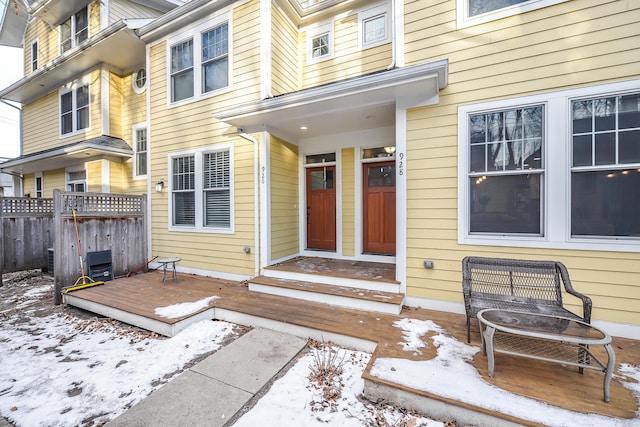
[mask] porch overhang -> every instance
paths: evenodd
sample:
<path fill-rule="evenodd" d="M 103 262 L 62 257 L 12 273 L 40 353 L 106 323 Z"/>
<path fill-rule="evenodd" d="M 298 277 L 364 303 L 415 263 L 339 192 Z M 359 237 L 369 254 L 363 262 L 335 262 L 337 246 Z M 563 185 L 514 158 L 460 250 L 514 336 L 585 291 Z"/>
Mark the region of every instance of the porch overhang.
<path fill-rule="evenodd" d="M 448 60 L 444 59 L 424 64 L 383 71 L 266 99 L 213 113 L 215 118 L 238 128 L 247 133 L 252 133 L 265 130 L 294 142 L 303 138 L 389 126 L 395 124 L 395 111 L 438 103 L 439 91 L 447 86 L 448 72 Z"/>
<path fill-rule="evenodd" d="M 68 144 L 63 146 L 30 154 L 15 158 L 0 164 L 0 172 L 15 174 L 25 174 L 68 167 L 95 160 L 105 159 L 117 162 L 125 162 L 133 156 L 133 149 L 122 139 L 103 135 L 89 140 Z"/>
<path fill-rule="evenodd" d="M 0 45 L 11 47 L 22 47 L 24 34 L 27 22 L 29 18 L 29 14 L 25 5 L 22 1 L 14 2 L 10 1 L 6 1 L 3 8 L 0 23 Z"/>
<path fill-rule="evenodd" d="M 0 91 L 0 99 L 26 104 L 45 95 L 67 83 L 82 74 L 104 63 L 108 64 L 119 71 L 123 72 L 143 63 L 145 56 L 145 45 L 135 33 L 135 29 L 147 24 L 150 20 L 143 19 L 141 20 L 123 20 L 94 35 L 79 46 L 67 52 L 11 85 Z M 124 50 L 122 46 L 128 46 Z"/>

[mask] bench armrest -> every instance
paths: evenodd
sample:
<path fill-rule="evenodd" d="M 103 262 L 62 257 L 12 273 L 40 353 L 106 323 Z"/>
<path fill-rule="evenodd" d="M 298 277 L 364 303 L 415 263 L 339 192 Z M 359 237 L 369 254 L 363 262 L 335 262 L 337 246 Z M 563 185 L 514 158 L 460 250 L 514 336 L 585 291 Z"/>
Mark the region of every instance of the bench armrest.
<path fill-rule="evenodd" d="M 592 302 L 591 298 L 575 290 L 572 286 L 567 269 L 562 263 L 556 261 L 556 267 L 560 275 L 564 285 L 565 291 L 570 294 L 582 300 L 583 306 L 583 318 L 585 323 L 590 323 L 591 319 L 592 306 Z"/>

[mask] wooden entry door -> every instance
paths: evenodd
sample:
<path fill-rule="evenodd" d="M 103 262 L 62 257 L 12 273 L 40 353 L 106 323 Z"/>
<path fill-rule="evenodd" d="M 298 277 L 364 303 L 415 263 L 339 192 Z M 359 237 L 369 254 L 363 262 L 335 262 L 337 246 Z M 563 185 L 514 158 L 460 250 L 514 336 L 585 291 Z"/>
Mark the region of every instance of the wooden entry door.
<path fill-rule="evenodd" d="M 326 166 L 324 167 L 314 167 L 306 169 L 306 194 L 307 204 L 306 208 L 307 226 L 307 249 L 327 250 L 336 251 L 336 203 L 335 180 L 335 166 Z"/>
<path fill-rule="evenodd" d="M 363 165 L 363 251 L 369 253 L 395 255 L 396 249 L 396 171 L 395 161 L 387 162 L 368 163 Z"/>

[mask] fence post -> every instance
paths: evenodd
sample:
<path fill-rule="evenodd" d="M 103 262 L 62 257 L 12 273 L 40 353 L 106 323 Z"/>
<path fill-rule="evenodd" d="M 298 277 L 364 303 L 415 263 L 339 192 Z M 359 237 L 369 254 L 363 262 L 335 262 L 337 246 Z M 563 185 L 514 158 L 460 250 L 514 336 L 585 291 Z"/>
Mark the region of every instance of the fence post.
<path fill-rule="evenodd" d="M 60 279 L 63 266 L 62 241 L 62 226 L 61 222 L 62 200 L 61 191 L 58 189 L 54 189 L 53 194 L 54 203 L 53 230 L 54 235 L 53 240 L 54 274 L 54 304 L 58 305 L 62 303 L 62 284 Z"/>
<path fill-rule="evenodd" d="M 4 205 L 3 201 L 4 197 L 0 197 L 0 287 L 4 286 L 3 285 L 4 261 L 4 228 L 3 209 Z"/>

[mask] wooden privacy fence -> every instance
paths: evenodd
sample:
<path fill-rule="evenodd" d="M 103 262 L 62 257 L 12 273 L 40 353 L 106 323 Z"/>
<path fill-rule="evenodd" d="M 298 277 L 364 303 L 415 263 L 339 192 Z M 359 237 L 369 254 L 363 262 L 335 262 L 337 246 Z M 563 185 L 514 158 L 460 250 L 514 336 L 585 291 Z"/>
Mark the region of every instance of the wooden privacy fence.
<path fill-rule="evenodd" d="M 54 239 L 54 251 L 55 303 L 60 304 L 62 288 L 73 285 L 80 276 L 81 272 L 73 214 L 75 210 L 82 257 L 84 261 L 87 252 L 111 250 L 113 274 L 117 277 L 129 273 L 147 261 L 146 195 L 133 195 L 90 193 L 71 193 L 54 190 L 54 215 L 53 219 Z M 84 274 L 88 275 L 87 265 Z"/>
<path fill-rule="evenodd" d="M 46 269 L 48 265 L 48 249 L 53 246 L 53 226 L 54 206 L 53 199 L 36 199 L 20 197 L 2 197 L 0 201 L 0 286 L 2 282 L 2 274 L 12 272 L 38 268 Z"/>

